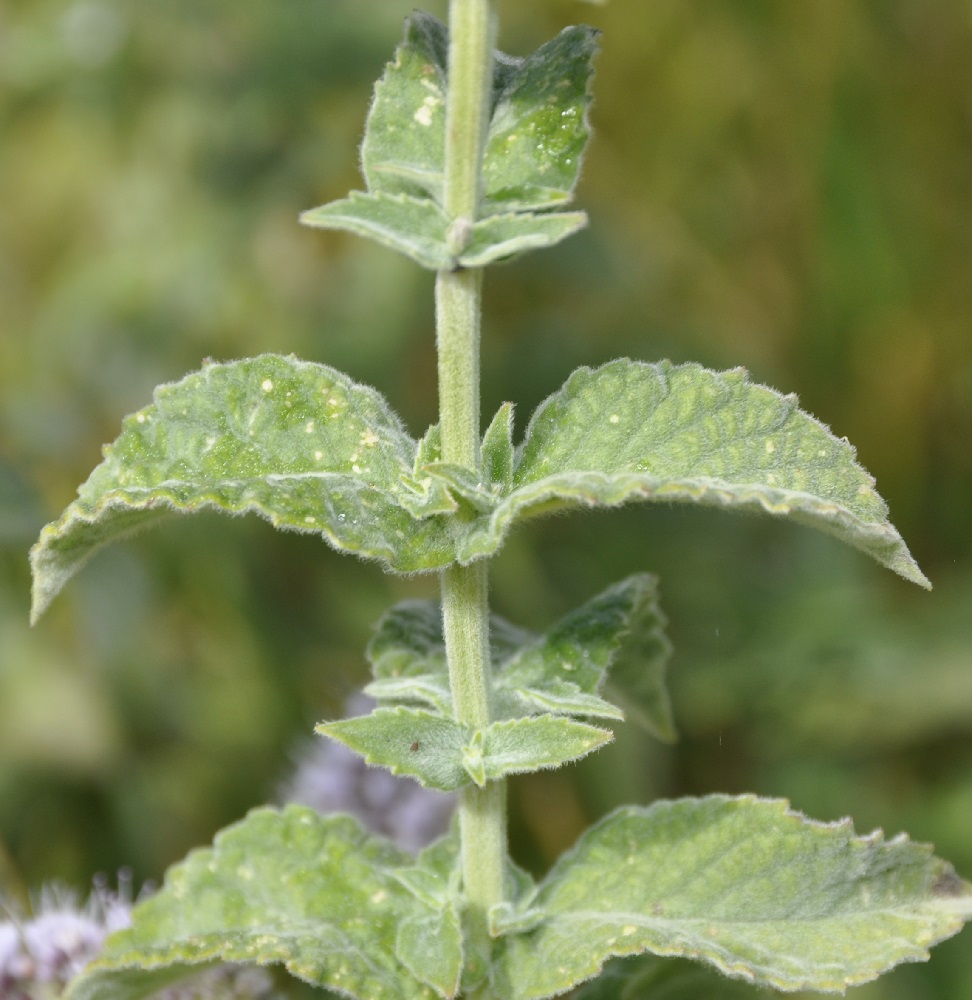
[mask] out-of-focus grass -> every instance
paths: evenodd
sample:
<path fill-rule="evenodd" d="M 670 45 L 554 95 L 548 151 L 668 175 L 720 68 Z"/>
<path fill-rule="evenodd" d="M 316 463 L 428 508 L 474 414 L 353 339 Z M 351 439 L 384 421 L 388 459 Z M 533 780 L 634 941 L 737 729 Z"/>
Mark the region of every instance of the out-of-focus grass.
<path fill-rule="evenodd" d="M 720 790 L 782 795 L 822 819 L 853 813 L 860 829 L 908 830 L 972 874 L 972 637 L 969 632 L 972 468 L 972 283 L 970 118 L 972 10 L 961 0 L 791 4 L 694 0 L 590 4 L 504 3 L 504 48 L 523 53 L 571 21 L 588 20 L 605 29 L 596 84 L 595 137 L 579 194 L 593 227 L 559 248 L 492 271 L 487 278 L 483 410 L 517 400 L 519 425 L 574 367 L 621 355 L 749 366 L 756 378 L 799 393 L 805 406 L 855 443 L 936 590 L 927 596 L 803 528 L 709 513 L 647 508 L 545 521 L 518 531 L 494 566 L 497 610 L 539 628 L 625 573 L 658 571 L 677 649 L 670 675 L 683 742 L 662 749 L 625 727 L 616 745 L 576 768 L 513 783 L 515 852 L 540 870 L 595 816 L 622 801 Z M 273 793 L 294 743 L 362 681 L 367 630 L 391 599 L 434 592 L 434 579 L 400 580 L 254 521 L 182 520 L 96 558 L 34 631 L 27 629 L 26 551 L 41 525 L 67 504 L 126 413 L 203 360 L 278 350 L 330 363 L 382 388 L 418 435 L 436 414 L 430 276 L 378 246 L 297 227 L 297 212 L 359 186 L 355 153 L 372 84 L 396 42 L 410 3 L 290 0 L 285 4 L 0 0 L 0 841 L 9 855 L 6 888 L 57 877 L 83 885 L 95 871 L 130 865 L 143 880 Z M 940 948 L 931 966 L 907 968 L 858 995 L 879 1000 L 972 996 L 962 939 Z"/>

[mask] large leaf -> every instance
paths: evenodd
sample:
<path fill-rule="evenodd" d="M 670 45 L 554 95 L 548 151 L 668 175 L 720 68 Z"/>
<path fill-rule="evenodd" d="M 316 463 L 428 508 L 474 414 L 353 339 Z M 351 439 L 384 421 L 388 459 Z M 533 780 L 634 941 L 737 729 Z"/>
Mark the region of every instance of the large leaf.
<path fill-rule="evenodd" d="M 416 779 L 426 786 L 445 791 L 453 791 L 472 781 L 480 787 L 511 774 L 556 767 L 589 754 L 614 737 L 610 732 L 563 717 L 544 715 L 501 721 L 476 730 L 445 717 L 422 709 L 380 708 L 367 715 L 318 725 L 315 731 L 342 743 L 363 756 L 367 762 Z"/>
<path fill-rule="evenodd" d="M 323 817 L 309 809 L 292 805 L 281 811 L 265 808 L 252 811 L 246 819 L 218 834 L 211 849 L 196 851 L 168 873 L 162 890 L 136 908 L 133 927 L 110 938 L 103 955 L 73 984 L 69 1000 L 133 1000 L 146 995 L 146 987 L 216 960 L 283 965 L 295 976 L 338 993 L 367 1000 L 432 1000 L 438 993 L 414 977 L 396 958 L 396 935 L 404 921 L 435 916 L 433 910 L 405 888 L 393 873 L 411 859 L 387 841 L 367 835 L 350 816 Z M 174 965 L 171 975 L 160 970 Z"/>
<path fill-rule="evenodd" d="M 563 618 L 542 636 L 519 629 L 494 614 L 491 619 L 491 653 L 499 718 L 511 718 L 548 713 L 621 719 L 624 713 L 600 695 L 606 681 L 618 693 L 640 723 L 661 739 L 670 740 L 675 734 L 663 675 L 671 648 L 664 633 L 665 620 L 657 605 L 657 580 L 648 574 L 638 574 L 606 590 Z M 386 703 L 416 703 L 426 705 L 443 715 L 450 715 L 450 696 L 439 605 L 430 601 L 409 601 L 396 606 L 381 619 L 368 649 L 376 680 L 366 689 L 369 694 Z"/>
<path fill-rule="evenodd" d="M 512 523 L 526 516 L 576 506 L 616 505 L 629 501 L 683 502 L 770 513 L 816 527 L 858 548 L 912 582 L 931 587 L 887 517 L 887 507 L 875 490 L 873 478 L 857 463 L 854 448 L 796 405 L 796 398 L 753 383 L 742 369 L 717 373 L 695 364 L 648 364 L 620 358 L 597 369 L 580 368 L 534 413 L 517 454 L 511 489 L 458 543 L 458 558 L 464 563 L 495 552 Z M 459 495 L 468 492 L 468 484 L 442 470 L 438 472 Z"/>
<path fill-rule="evenodd" d="M 540 923 L 528 933 L 503 937 L 497 971 L 498 992 L 511 1000 L 549 997 L 595 975 L 609 957 L 644 953 L 700 959 L 733 977 L 787 991 L 806 989 L 837 992 L 873 978 L 899 963 L 926 959 L 928 947 L 956 933 L 972 913 L 972 888 L 926 848 L 899 837 L 887 841 L 878 833 L 856 838 L 848 821 L 822 825 L 790 811 L 783 801 L 715 796 L 617 810 L 584 834 L 574 849 L 557 862 L 529 904 L 543 915 Z"/>
<path fill-rule="evenodd" d="M 409 571 L 437 568 L 451 562 L 453 546 L 443 520 L 430 515 L 455 507 L 441 481 L 413 476 L 417 446 L 381 395 L 331 368 L 272 354 L 228 364 L 214 364 L 156 391 L 154 404 L 125 419 L 122 433 L 59 520 L 45 528 L 31 554 L 34 577 L 34 620 L 96 548 L 154 523 L 167 514 L 212 510 L 235 514 L 254 512 L 280 528 L 318 535 L 339 549 L 382 561 L 388 568 Z"/>

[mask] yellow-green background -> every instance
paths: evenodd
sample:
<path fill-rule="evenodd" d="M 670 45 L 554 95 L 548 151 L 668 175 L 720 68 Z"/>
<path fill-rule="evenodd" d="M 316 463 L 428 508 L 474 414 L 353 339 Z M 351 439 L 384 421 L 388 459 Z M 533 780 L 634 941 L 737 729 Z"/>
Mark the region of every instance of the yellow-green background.
<path fill-rule="evenodd" d="M 503 5 L 504 49 L 522 55 L 574 20 L 604 28 L 596 85 L 595 136 L 578 196 L 592 227 L 562 246 L 489 273 L 484 336 L 484 410 L 514 399 L 519 422 L 578 365 L 624 355 L 749 368 L 755 378 L 800 394 L 803 405 L 854 442 L 935 589 L 929 596 L 810 530 L 747 517 L 648 507 L 555 519 L 520 529 L 494 565 L 495 607 L 520 623 L 539 628 L 621 576 L 647 568 L 660 573 L 676 651 L 670 679 L 683 742 L 664 750 L 624 728 L 616 745 L 581 766 L 513 783 L 514 853 L 539 871 L 593 818 L 619 802 L 718 791 L 782 795 L 821 820 L 853 814 L 860 829 L 910 830 L 972 877 L 972 4 L 966 0 L 612 0 L 607 5 L 511 0 Z M 392 599 L 432 593 L 434 579 L 386 579 L 374 568 L 252 520 L 183 520 L 98 556 L 33 632 L 28 629 L 26 552 L 39 528 L 67 504 L 128 412 L 200 362 L 274 350 L 328 363 L 382 389 L 418 436 L 436 414 L 430 275 L 376 245 L 297 227 L 297 212 L 360 187 L 355 156 L 372 85 L 397 40 L 411 0 L 74 0 L 0 0 L 0 882 L 9 894 L 54 878 L 84 887 L 94 873 L 130 865 L 140 883 L 273 793 L 297 744 L 365 678 L 362 650 L 372 623 Z M 940 949 L 929 967 L 908 967 L 857 994 L 868 1000 L 972 999 L 968 932 Z"/>

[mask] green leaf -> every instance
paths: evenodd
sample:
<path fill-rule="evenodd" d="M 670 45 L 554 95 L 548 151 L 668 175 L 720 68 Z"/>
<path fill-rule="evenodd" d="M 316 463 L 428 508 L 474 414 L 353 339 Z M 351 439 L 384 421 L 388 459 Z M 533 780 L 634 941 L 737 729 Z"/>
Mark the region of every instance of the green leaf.
<path fill-rule="evenodd" d="M 587 117 L 598 31 L 585 26 L 569 27 L 524 60 L 500 55 L 495 63 L 493 108 L 484 160 L 484 177 L 486 186 L 485 211 L 498 213 L 547 208 L 564 204 L 571 199 L 590 132 Z"/>
<path fill-rule="evenodd" d="M 453 720 L 422 709 L 400 707 L 375 709 L 370 715 L 321 724 L 316 727 L 316 732 L 339 741 L 364 757 L 367 762 L 416 779 L 426 786 L 446 791 L 456 790 L 472 780 L 479 786 L 510 774 L 555 767 L 588 754 L 613 738 L 610 732 L 564 718 L 546 715 L 494 723 L 482 730 L 474 730 Z"/>
<path fill-rule="evenodd" d="M 878 833 L 856 838 L 849 822 L 818 824 L 790 811 L 783 801 L 715 796 L 617 810 L 585 833 L 574 849 L 560 859 L 543 882 L 532 905 L 544 913 L 543 921 L 530 933 L 502 938 L 496 973 L 498 993 L 513 1000 L 549 997 L 595 975 L 609 957 L 645 953 L 696 958 L 732 977 L 782 990 L 842 991 L 848 986 L 868 981 L 899 963 L 926 959 L 928 947 L 956 933 L 972 914 L 972 889 L 926 847 L 899 837 L 887 841 Z"/>
<path fill-rule="evenodd" d="M 457 254 L 457 263 L 464 267 L 483 267 L 495 262 L 505 260 L 527 251 L 553 246 L 587 226 L 587 215 L 582 212 L 560 212 L 543 214 L 520 212 L 519 213 L 489 216 L 472 224 L 468 239 Z"/>
<path fill-rule="evenodd" d="M 753 1000 L 754 994 L 752 986 L 737 980 L 730 980 L 712 970 L 683 960 L 659 959 L 653 956 L 640 957 L 610 961 L 598 978 L 590 981 L 571 994 L 573 1000 L 660 1000 Z"/>
<path fill-rule="evenodd" d="M 394 774 L 402 774 L 416 779 L 426 786 L 446 791 L 456 790 L 469 782 L 469 777 L 462 764 L 464 746 L 472 738 L 472 731 L 449 718 L 425 710 L 398 707 L 376 709 L 369 715 L 320 724 L 315 728 L 318 733 L 341 742 L 362 756 L 369 764 L 386 767 Z"/>
<path fill-rule="evenodd" d="M 574 506 L 614 506 L 631 500 L 692 503 L 785 516 L 822 530 L 863 551 L 907 579 L 931 587 L 887 517 L 887 507 L 874 489 L 873 478 L 857 463 L 854 449 L 813 417 L 799 409 L 795 398 L 751 382 L 741 369 L 717 373 L 696 365 L 648 364 L 620 358 L 597 369 L 581 368 L 535 412 L 519 449 L 511 492 L 489 514 L 478 518 L 458 544 L 458 558 L 464 564 L 496 551 L 513 522 L 524 517 Z M 461 496 L 464 484 L 455 482 L 452 489 Z"/>
<path fill-rule="evenodd" d="M 361 153 L 363 172 L 369 191 L 429 198 L 437 204 L 442 205 L 445 144 L 445 113 L 448 37 L 446 25 L 424 12 L 415 12 L 406 19 L 404 40 L 376 86 L 374 98 L 368 117 Z"/>
<path fill-rule="evenodd" d="M 484 476 L 491 488 L 500 494 L 508 492 L 511 486 L 514 467 L 514 449 L 512 440 L 513 426 L 513 407 L 511 403 L 504 403 L 499 409 L 484 434 L 481 449 L 481 457 Z"/>
<path fill-rule="evenodd" d="M 664 678 L 671 647 L 664 633 L 665 620 L 657 604 L 657 580 L 649 574 L 639 574 L 611 587 L 566 616 L 542 636 L 517 628 L 496 615 L 491 616 L 491 658 L 496 682 L 497 712 L 502 719 L 547 713 L 621 719 L 625 713 L 599 695 L 607 680 L 641 724 L 661 740 L 676 738 Z M 381 619 L 367 651 L 376 679 L 365 690 L 381 702 L 425 704 L 446 716 L 452 711 L 439 605 L 432 601 L 411 601 L 396 606 Z"/>
<path fill-rule="evenodd" d="M 336 548 L 380 561 L 393 570 L 418 571 L 440 567 L 452 561 L 453 544 L 443 519 L 423 515 L 451 504 L 441 483 L 417 484 L 413 475 L 417 446 L 381 395 L 328 367 L 273 354 L 227 364 L 212 364 L 178 382 L 157 388 L 153 404 L 124 420 L 122 433 L 59 520 L 44 529 L 30 556 L 34 575 L 33 616 L 35 621 L 68 580 L 99 547 L 159 521 L 165 514 L 213 510 L 234 514 L 255 512 L 279 528 L 319 535 Z"/>
<path fill-rule="evenodd" d="M 401 965 L 396 955 L 396 937 L 403 922 L 436 915 L 401 885 L 392 872 L 408 862 L 409 856 L 384 839 L 368 836 L 350 816 L 323 817 L 309 809 L 292 805 L 281 811 L 265 808 L 252 811 L 245 820 L 219 833 L 211 849 L 196 851 L 168 872 L 162 891 L 136 907 L 133 927 L 111 936 L 103 954 L 72 985 L 70 1000 L 129 1000 L 146 995 L 146 984 L 157 985 L 170 965 L 189 973 L 214 960 L 265 964 L 282 963 L 290 973 L 310 983 L 363 1000 L 431 1000 L 436 994 Z"/>
<path fill-rule="evenodd" d="M 463 943 L 461 922 L 459 916 L 459 843 L 458 826 L 455 822 L 450 833 L 422 851 L 415 865 L 395 871 L 394 875 L 430 912 L 408 917 L 401 924 L 396 941 L 396 954 L 400 961 L 421 981 L 431 986 L 444 997 L 452 997 L 458 992 L 463 965 Z"/>
<path fill-rule="evenodd" d="M 609 588 L 556 623 L 548 632 L 520 650 L 503 665 L 499 680 L 502 690 L 515 695 L 521 703 L 536 705 L 548 711 L 597 715 L 605 714 L 602 706 L 614 707 L 597 697 L 606 679 L 625 699 L 640 723 L 661 740 L 674 740 L 675 731 L 664 679 L 671 647 L 664 632 L 666 621 L 658 606 L 656 578 L 648 574 L 637 574 Z M 590 708 L 583 709 L 584 699 L 589 699 Z"/>
<path fill-rule="evenodd" d="M 497 722 L 474 733 L 463 749 L 463 767 L 477 785 L 483 787 L 487 781 L 500 779 L 508 775 L 558 767 L 587 755 L 614 739 L 611 732 L 561 716 L 542 715 Z"/>
<path fill-rule="evenodd" d="M 423 267 L 434 270 L 454 268 L 458 260 L 450 249 L 447 238 L 448 220 L 442 211 L 433 201 L 403 194 L 351 192 L 347 198 L 303 212 L 299 217 L 302 224 L 317 228 L 345 230 L 371 239 L 410 258 Z"/>

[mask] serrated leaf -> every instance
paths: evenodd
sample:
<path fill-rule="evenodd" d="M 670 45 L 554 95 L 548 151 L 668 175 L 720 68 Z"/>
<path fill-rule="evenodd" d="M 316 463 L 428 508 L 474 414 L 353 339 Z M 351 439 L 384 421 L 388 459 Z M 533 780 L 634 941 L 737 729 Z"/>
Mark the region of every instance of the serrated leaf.
<path fill-rule="evenodd" d="M 392 872 L 409 858 L 388 841 L 368 835 L 350 816 L 323 816 L 305 807 L 290 806 L 282 811 L 263 807 L 217 835 L 212 848 L 193 852 L 184 862 L 170 870 L 161 891 L 136 907 L 133 926 L 110 937 L 102 956 L 75 980 L 69 995 L 72 1000 L 135 1000 L 169 965 L 194 973 L 200 964 L 216 960 L 265 964 L 282 963 L 291 974 L 316 985 L 364 1000 L 431 1000 L 436 994 L 400 965 L 395 953 L 396 936 L 403 921 L 434 915 L 394 879 Z"/>
<path fill-rule="evenodd" d="M 665 682 L 665 671 L 671 648 L 664 631 L 666 622 L 657 602 L 657 579 L 649 574 L 637 574 L 611 587 L 566 616 L 538 639 L 522 648 L 503 665 L 499 681 L 503 689 L 516 695 L 521 702 L 544 706 L 547 710 L 603 716 L 605 703 L 598 695 L 606 681 L 623 696 L 640 723 L 658 738 L 669 741 L 676 737 Z M 586 711 L 582 707 L 586 698 L 590 706 Z"/>
<path fill-rule="evenodd" d="M 125 419 L 122 432 L 59 520 L 44 529 L 30 556 L 34 575 L 34 620 L 96 549 L 154 523 L 167 514 L 213 510 L 233 514 L 256 513 L 279 528 L 319 535 L 335 548 L 379 560 L 392 569 L 415 571 L 448 565 L 454 547 L 443 519 L 423 515 L 423 502 L 433 513 L 445 506 L 441 483 L 422 491 L 412 478 L 417 445 L 380 394 L 329 367 L 273 354 L 226 364 L 212 364 L 178 382 L 157 388 L 154 404 Z"/>
<path fill-rule="evenodd" d="M 612 732 L 560 716 L 543 715 L 496 722 L 474 733 L 463 749 L 462 764 L 472 780 L 482 788 L 488 781 L 500 779 L 508 775 L 558 767 L 587 755 L 614 739 Z"/>
<path fill-rule="evenodd" d="M 431 200 L 403 194 L 363 193 L 354 191 L 346 198 L 303 212 L 300 216 L 300 223 L 316 228 L 344 230 L 366 237 L 407 256 L 423 267 L 435 270 L 454 268 L 457 259 L 450 250 L 447 239 L 448 221 L 441 209 Z"/>
<path fill-rule="evenodd" d="M 539 716 L 494 723 L 480 730 L 474 730 L 453 720 L 422 709 L 400 707 L 375 709 L 370 715 L 319 724 L 316 732 L 340 742 L 361 755 L 370 764 L 386 767 L 393 773 L 413 777 L 427 787 L 453 791 L 472 781 L 481 787 L 508 774 L 551 768 L 584 756 L 614 738 L 612 733 L 562 717 Z"/>
<path fill-rule="evenodd" d="M 495 64 L 493 108 L 484 159 L 485 211 L 499 213 L 553 207 L 569 201 L 577 181 L 584 152 L 590 133 L 587 118 L 598 32 L 587 26 L 569 27 L 524 60 L 499 55 Z"/>
<path fill-rule="evenodd" d="M 606 681 L 619 693 L 637 720 L 661 740 L 673 740 L 675 732 L 663 676 L 671 649 L 664 632 L 665 620 L 657 605 L 657 580 L 648 574 L 639 574 L 612 586 L 560 620 L 542 636 L 517 628 L 496 615 L 491 616 L 491 659 L 495 677 L 498 716 L 502 719 L 547 713 L 621 719 L 625 713 L 599 695 Z M 367 651 L 376 679 L 366 691 L 380 701 L 426 704 L 447 715 L 451 701 L 439 605 L 428 600 L 398 604 L 381 619 Z"/>
<path fill-rule="evenodd" d="M 513 428 L 513 407 L 511 403 L 504 403 L 498 410 L 483 436 L 481 451 L 481 459 L 484 477 L 493 489 L 500 493 L 507 493 L 512 483 L 514 463 L 514 450 L 512 438 Z"/>
<path fill-rule="evenodd" d="M 458 543 L 458 558 L 463 564 L 496 551 L 513 522 L 523 517 L 576 506 L 614 506 L 629 501 L 684 502 L 785 516 L 820 529 L 863 551 L 907 579 L 931 587 L 887 517 L 887 507 L 874 489 L 874 479 L 857 463 L 853 447 L 798 407 L 795 398 L 749 381 L 744 370 L 714 372 L 695 364 L 647 364 L 620 358 L 597 369 L 580 368 L 534 414 L 518 452 L 512 490 L 488 516 L 482 516 Z M 452 488 L 461 495 L 462 482 Z"/>
<path fill-rule="evenodd" d="M 374 99 L 369 113 L 361 152 L 363 172 L 369 191 L 429 198 L 441 206 L 444 168 L 448 35 L 446 26 L 432 15 L 415 12 L 406 19 L 405 37 L 375 88 Z"/>
<path fill-rule="evenodd" d="M 511 1000 L 530 1000 L 551 996 L 595 975 L 609 957 L 645 953 L 701 959 L 729 976 L 787 991 L 802 989 L 836 992 L 871 979 L 899 963 L 926 959 L 928 947 L 954 934 L 972 914 L 972 886 L 958 879 L 949 865 L 901 836 L 887 841 L 878 833 L 856 838 L 848 821 L 821 825 L 791 811 L 784 801 L 715 796 L 620 809 L 586 832 L 573 850 L 559 860 L 543 882 L 532 905 L 545 912 L 544 921 L 531 933 L 503 938 L 497 969 L 497 991 Z"/>
<path fill-rule="evenodd" d="M 508 259 L 521 253 L 555 245 L 585 227 L 588 221 L 585 212 L 530 213 L 519 212 L 514 214 L 492 215 L 476 222 L 471 227 L 468 238 L 456 258 L 459 265 L 469 268 L 484 267 L 492 263 Z"/>
<path fill-rule="evenodd" d="M 369 715 L 319 724 L 316 728 L 317 732 L 342 743 L 361 755 L 370 764 L 386 767 L 394 774 L 402 774 L 416 779 L 426 786 L 446 791 L 453 791 L 469 783 L 469 778 L 462 766 L 463 748 L 472 736 L 472 731 L 450 719 L 422 709 L 398 708 L 377 708 Z"/>

